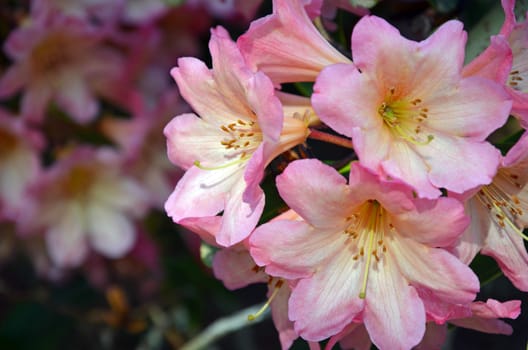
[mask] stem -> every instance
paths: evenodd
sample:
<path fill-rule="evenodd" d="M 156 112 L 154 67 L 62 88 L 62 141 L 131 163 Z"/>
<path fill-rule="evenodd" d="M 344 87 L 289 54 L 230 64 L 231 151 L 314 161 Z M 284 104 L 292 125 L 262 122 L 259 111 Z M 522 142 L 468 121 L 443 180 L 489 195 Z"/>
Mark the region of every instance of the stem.
<path fill-rule="evenodd" d="M 247 326 L 256 324 L 267 317 L 259 317 L 252 321 L 248 321 L 248 315 L 255 314 L 263 305 L 256 305 L 240 311 L 233 315 L 216 320 L 213 324 L 209 325 L 206 329 L 181 347 L 181 350 L 198 350 L 207 348 L 207 346 L 228 333 L 247 327 Z M 265 314 L 269 316 L 271 312 L 267 311 Z"/>
<path fill-rule="evenodd" d="M 325 142 L 330 143 L 346 148 L 353 149 L 352 143 L 350 139 L 345 138 L 335 135 L 330 134 L 314 129 L 310 128 L 310 133 L 309 138 Z"/>

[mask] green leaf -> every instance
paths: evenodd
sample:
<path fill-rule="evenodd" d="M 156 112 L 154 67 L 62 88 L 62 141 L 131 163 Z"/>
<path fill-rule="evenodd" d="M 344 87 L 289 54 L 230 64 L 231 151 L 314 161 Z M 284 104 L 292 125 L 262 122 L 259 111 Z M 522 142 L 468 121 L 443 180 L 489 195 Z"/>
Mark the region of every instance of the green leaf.
<path fill-rule="evenodd" d="M 208 244 L 204 242 L 202 242 L 200 248 L 200 256 L 203 263 L 208 267 L 212 267 L 213 260 L 214 256 L 218 250 L 218 248 Z"/>

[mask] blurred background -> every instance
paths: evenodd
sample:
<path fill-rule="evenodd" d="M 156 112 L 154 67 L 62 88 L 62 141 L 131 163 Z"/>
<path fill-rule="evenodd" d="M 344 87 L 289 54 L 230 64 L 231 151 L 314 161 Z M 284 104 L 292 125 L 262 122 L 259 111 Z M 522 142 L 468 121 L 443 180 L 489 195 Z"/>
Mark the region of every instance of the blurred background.
<path fill-rule="evenodd" d="M 163 210 L 163 204 L 183 172 L 167 160 L 163 128 L 174 116 L 190 111 L 169 74 L 180 56 L 194 56 L 211 65 L 207 47 L 210 26 L 224 25 L 235 39 L 247 29 L 252 20 L 272 13 L 271 0 L 1 0 L 0 5 L 0 221 L 0 349 L 180 349 L 216 321 L 234 316 L 243 309 L 266 302 L 266 285 L 256 285 L 230 292 L 214 277 L 210 267 L 213 251 L 201 243 L 199 237 L 172 223 Z M 473 57 L 488 44 L 490 35 L 497 32 L 503 21 L 499 0 L 396 0 L 332 1 L 325 1 L 324 25 L 341 50 L 348 52 L 350 34 L 359 14 L 367 11 L 385 18 L 409 38 L 421 41 L 446 19 L 461 19 L 470 33 L 468 56 Z M 524 313 L 516 320 L 508 320 L 515 330 L 512 336 L 488 335 L 462 329 L 451 329 L 444 349 L 526 349 L 528 334 L 528 313 Z M 280 349 L 277 334 L 268 314 L 250 325 L 224 334 L 204 348 L 211 349 Z M 476 263 L 484 285 L 478 299 L 527 300 L 526 295 L 516 290 L 505 277 L 498 276 L 496 264 L 481 257 Z M 347 154 L 310 141 L 306 147 L 322 159 L 337 159 Z M 307 344 L 299 339 L 292 348 L 307 349 Z M 302 94 L 300 87 L 290 86 L 293 91 Z M 528 9 L 523 1 L 517 7 Z M 354 13 L 345 10 L 353 4 Z"/>

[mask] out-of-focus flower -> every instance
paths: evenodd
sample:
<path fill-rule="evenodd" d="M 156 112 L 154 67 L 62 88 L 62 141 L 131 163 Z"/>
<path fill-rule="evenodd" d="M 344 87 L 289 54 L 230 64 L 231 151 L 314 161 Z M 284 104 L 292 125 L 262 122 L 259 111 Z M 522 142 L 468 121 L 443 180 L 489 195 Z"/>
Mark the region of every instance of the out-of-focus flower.
<path fill-rule="evenodd" d="M 31 13 L 32 17 L 41 18 L 41 17 L 45 18 L 49 16 L 54 16 L 54 13 L 59 12 L 65 16 L 78 18 L 88 22 L 92 21 L 99 22 L 102 24 L 113 24 L 118 18 L 124 5 L 125 0 L 33 0 L 31 3 Z"/>
<path fill-rule="evenodd" d="M 202 6 L 210 12 L 212 16 L 219 18 L 230 19 L 236 19 L 239 15 L 245 22 L 253 19 L 257 11 L 263 0 L 187 0 L 186 4 L 190 6 Z"/>
<path fill-rule="evenodd" d="M 173 118 L 174 114 L 181 113 L 189 109 L 176 90 L 166 92 L 159 100 L 156 108 L 142 113 L 129 120 L 124 119 L 106 118 L 102 121 L 103 132 L 119 145 L 121 152 L 127 160 L 125 166 L 127 173 L 140 181 L 148 192 L 151 199 L 151 206 L 162 209 L 168 193 L 172 191 L 177 181 L 182 176 L 182 170 L 174 167 L 166 156 L 166 141 L 161 135 L 166 124 Z"/>
<path fill-rule="evenodd" d="M 123 65 L 121 55 L 115 50 L 105 45 L 103 41 L 106 32 L 90 25 L 77 18 L 66 17 L 57 13 L 51 17 L 31 19 L 10 34 L 4 46 L 5 53 L 14 61 L 0 79 L 0 98 L 5 98 L 23 90 L 21 105 L 21 116 L 29 120 L 39 122 L 44 118 L 49 102 L 53 101 L 79 123 L 86 123 L 94 119 L 99 109 L 99 104 L 96 95 L 107 93 L 106 89 L 121 75 Z"/>
<path fill-rule="evenodd" d="M 122 172 L 122 160 L 118 154 L 109 149 L 100 148 L 96 150 L 86 147 L 74 150 L 59 160 L 50 168 L 40 176 L 30 189 L 34 202 L 24 212 L 19 221 L 21 228 L 28 234 L 44 231 L 48 251 L 54 264 L 64 268 L 77 266 L 83 262 L 90 248 L 109 258 L 119 258 L 129 252 L 135 242 L 136 232 L 133 220 L 145 214 L 148 203 L 148 195 L 136 181 Z"/>
<path fill-rule="evenodd" d="M 279 154 L 303 142 L 308 135 L 307 122 L 304 117 L 311 109 L 308 103 L 298 109 L 299 113 L 284 117 L 282 105 L 270 80 L 261 72 L 253 73 L 247 66 L 237 47 L 223 27 L 212 30 L 210 46 L 214 69 L 210 70 L 200 61 L 193 58 L 180 58 L 178 67 L 171 70 L 182 95 L 200 117 L 194 114 L 184 114 L 176 117 L 165 128 L 169 157 L 173 163 L 187 170 L 166 203 L 164 208 L 174 221 L 188 227 L 223 212 L 221 227 L 216 233 L 216 241 L 223 246 L 229 246 L 244 240 L 255 227 L 264 207 L 264 194 L 259 185 L 263 177 L 265 166 Z"/>
<path fill-rule="evenodd" d="M 518 289 L 528 292 L 528 256 L 524 243 L 528 238 L 522 231 L 528 226 L 528 134 L 525 133 L 517 143 L 504 158 L 496 176 L 491 183 L 462 195 L 463 198 L 469 198 L 466 204 L 468 213 L 471 217 L 471 223 L 461 238 L 455 249 L 456 254 L 469 263 L 478 252 L 492 257 L 497 261 L 503 272 Z"/>
<path fill-rule="evenodd" d="M 337 51 L 319 32 L 312 22 L 300 0 L 273 0 L 273 14 L 257 20 L 252 23 L 248 31 L 237 40 L 238 45 L 252 69 L 263 71 L 276 84 L 285 82 L 314 81 L 319 73 L 324 67 L 336 63 L 350 63 L 349 59 Z"/>
<path fill-rule="evenodd" d="M 306 340 L 318 341 L 337 334 L 352 322 L 363 322 L 374 344 L 382 349 L 408 349 L 420 342 L 425 332 L 427 304 L 432 299 L 449 304 L 469 304 L 479 289 L 478 279 L 468 267 L 443 248 L 452 245 L 468 224 L 462 205 L 454 199 L 444 198 L 433 201 L 414 198 L 410 188 L 400 183 L 382 181 L 356 163 L 351 164 L 349 185 L 337 171 L 316 159 L 293 161 L 277 179 L 278 192 L 292 210 L 299 214 L 305 221 L 278 220 L 259 226 L 250 237 L 250 253 L 259 266 L 265 266 L 268 274 L 290 280 L 298 280 L 292 289 L 289 305 L 289 317 L 294 323 L 296 332 Z"/>
<path fill-rule="evenodd" d="M 38 132 L 28 129 L 20 119 L 10 115 L 6 112 L 0 109 L 0 218 L 5 218 L 16 219 L 19 211 L 23 209 L 27 201 L 27 195 L 25 192 L 29 184 L 37 178 L 40 171 L 40 161 L 38 153 L 44 144 L 44 140 Z"/>
<path fill-rule="evenodd" d="M 340 133 L 352 138 L 354 148 L 362 165 L 383 176 L 400 180 L 412 186 L 420 197 L 435 198 L 441 194 L 439 187 L 460 193 L 479 185 L 489 183 L 495 174 L 500 158 L 500 152 L 485 140 L 487 136 L 505 123 L 511 109 L 511 101 L 500 85 L 491 80 L 478 77 L 461 77 L 466 35 L 460 22 L 452 21 L 445 23 L 427 40 L 418 43 L 403 38 L 397 30 L 381 18 L 368 16 L 362 18 L 355 27 L 352 36 L 353 64 L 336 64 L 325 68 L 317 79 L 312 97 L 313 106 L 321 120 Z"/>

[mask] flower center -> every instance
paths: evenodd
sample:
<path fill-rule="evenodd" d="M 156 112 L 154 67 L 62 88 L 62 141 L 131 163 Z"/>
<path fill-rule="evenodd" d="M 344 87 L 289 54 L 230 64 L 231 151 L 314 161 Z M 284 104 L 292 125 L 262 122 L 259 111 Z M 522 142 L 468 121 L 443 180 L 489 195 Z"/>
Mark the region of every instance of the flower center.
<path fill-rule="evenodd" d="M 524 212 L 519 199 L 516 195 L 510 194 L 497 183 L 502 181 L 519 189 L 523 187 L 518 183 L 519 175 L 504 169 L 500 169 L 496 177 L 499 181 L 495 180 L 490 184 L 482 187 L 477 195 L 478 200 L 488 209 L 495 224 L 502 229 L 510 228 L 525 240 L 528 240 L 528 236 L 523 233 L 523 226 L 520 222 L 520 218 L 523 216 Z"/>
<path fill-rule="evenodd" d="M 390 88 L 389 93 L 381 104 L 378 109 L 378 113 L 382 118 L 385 124 L 393 134 L 400 138 L 417 145 L 425 145 L 432 141 L 434 136 L 430 134 L 424 134 L 423 129 L 428 116 L 429 111 L 427 107 L 422 106 L 422 101 L 419 97 L 410 101 L 395 97 L 395 88 Z"/>
<path fill-rule="evenodd" d="M 352 260 L 357 261 L 361 260 L 365 263 L 362 284 L 359 297 L 364 299 L 366 295 L 366 291 L 370 266 L 373 256 L 376 263 L 380 262 L 387 249 L 384 243 L 384 238 L 387 227 L 392 230 L 393 228 L 392 224 L 388 223 L 384 208 L 376 200 L 369 200 L 360 206 L 357 212 L 346 218 L 349 223 L 344 233 L 350 236 L 345 243 L 351 243 L 353 253 Z"/>
<path fill-rule="evenodd" d="M 62 67 L 73 60 L 74 52 L 72 52 L 71 39 L 60 33 L 56 33 L 51 35 L 38 44 L 33 50 L 31 60 L 31 70 L 35 75 L 52 74 L 56 73 Z"/>
<path fill-rule="evenodd" d="M 524 80 L 522 76 L 521 75 L 519 70 L 514 70 L 510 72 L 508 79 L 508 85 L 513 89 L 517 91 L 524 92 L 526 92 L 526 87 L 523 80 Z"/>
<path fill-rule="evenodd" d="M 201 165 L 200 161 L 194 161 L 196 166 L 204 170 L 213 170 L 225 168 L 242 163 L 250 158 L 252 153 L 258 148 L 262 141 L 262 133 L 257 123 L 251 120 L 246 120 L 238 119 L 237 121 L 232 123 L 221 125 L 220 128 L 226 135 L 220 143 L 223 148 L 227 151 L 225 157 L 229 162 L 218 166 L 210 167 Z"/>
<path fill-rule="evenodd" d="M 12 134 L 5 130 L 0 128 L 0 158 L 2 158 L 9 155 L 17 146 L 18 141 L 16 137 Z"/>
<path fill-rule="evenodd" d="M 71 197 L 81 197 L 85 196 L 88 192 L 90 187 L 93 183 L 94 179 L 94 171 L 85 167 L 77 166 L 72 169 L 62 183 L 63 187 L 62 187 L 65 194 Z"/>

